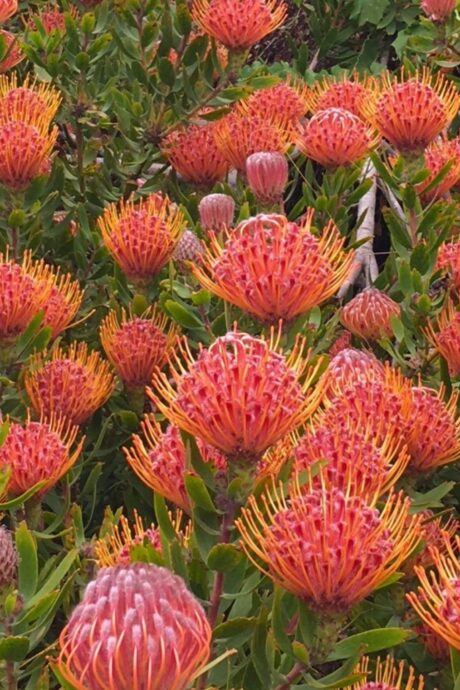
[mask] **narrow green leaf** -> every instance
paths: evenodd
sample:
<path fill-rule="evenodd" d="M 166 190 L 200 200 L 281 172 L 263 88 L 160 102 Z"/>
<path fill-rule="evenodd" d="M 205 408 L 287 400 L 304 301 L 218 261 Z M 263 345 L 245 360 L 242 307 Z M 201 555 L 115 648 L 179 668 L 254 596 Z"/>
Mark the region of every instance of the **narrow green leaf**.
<path fill-rule="evenodd" d="M 217 512 L 208 490 L 202 478 L 193 474 L 187 474 L 184 479 L 188 495 L 191 498 L 195 505 L 211 513 L 215 513 Z"/>
<path fill-rule="evenodd" d="M 22 661 L 26 656 L 29 650 L 29 641 L 27 637 L 23 636 L 10 636 L 8 637 L 0 638 L 0 658 L 1 660 L 17 662 Z"/>
<path fill-rule="evenodd" d="M 399 645 L 414 635 L 411 631 L 401 628 L 379 628 L 353 635 L 337 643 L 333 651 L 328 657 L 328 661 L 335 661 L 347 658 L 355 654 L 361 647 L 363 652 L 367 654 Z"/>
<path fill-rule="evenodd" d="M 36 591 L 38 583 L 38 560 L 36 542 L 31 532 L 28 528 L 25 522 L 21 522 L 17 528 L 15 534 L 16 547 L 18 551 L 19 558 L 18 571 L 18 579 L 19 589 L 26 602 L 30 600 Z"/>

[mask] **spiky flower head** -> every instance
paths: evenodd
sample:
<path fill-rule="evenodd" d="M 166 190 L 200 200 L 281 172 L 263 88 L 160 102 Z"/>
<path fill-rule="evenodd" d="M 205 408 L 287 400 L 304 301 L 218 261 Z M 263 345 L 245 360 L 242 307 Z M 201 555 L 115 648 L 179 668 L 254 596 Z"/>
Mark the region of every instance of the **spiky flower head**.
<path fill-rule="evenodd" d="M 184 266 L 184 262 L 189 262 L 200 263 L 204 251 L 204 247 L 202 242 L 192 230 L 186 230 L 181 236 L 177 244 L 173 253 L 173 260 L 177 262 L 180 266 Z"/>
<path fill-rule="evenodd" d="M 356 495 L 352 484 L 344 491 L 325 484 L 318 489 L 311 485 L 303 488 L 296 482 L 292 485 L 290 498 L 285 497 L 282 487 L 274 487 L 262 496 L 260 506 L 253 495 L 235 523 L 241 534 L 243 549 L 252 562 L 278 585 L 297 596 L 314 609 L 326 614 L 346 613 L 368 595 L 397 570 L 418 543 L 418 517 L 409 518 L 410 500 L 402 495 L 391 492 L 380 514 L 373 502 Z"/>
<path fill-rule="evenodd" d="M 393 316 L 399 317 L 400 313 L 400 307 L 396 302 L 379 290 L 375 288 L 370 287 L 365 289 L 348 302 L 342 310 L 340 317 L 341 323 L 353 334 L 367 340 L 377 340 L 394 335 L 391 320 Z"/>
<path fill-rule="evenodd" d="M 167 361 L 167 355 L 175 340 L 177 333 L 176 327 L 170 323 L 165 315 L 160 313 L 156 307 L 151 307 L 139 317 L 122 309 L 120 318 L 116 310 L 111 310 L 102 323 L 100 329 L 100 336 L 104 351 L 125 385 L 129 388 L 137 388 L 145 386 L 150 380 L 156 367 L 161 369 Z"/>
<path fill-rule="evenodd" d="M 260 41 L 267 35 L 276 30 L 285 20 L 287 8 L 283 0 L 194 0 L 192 7 L 192 18 L 202 29 L 205 33 L 211 36 L 228 48 L 236 52 L 244 52 Z"/>
<path fill-rule="evenodd" d="M 411 665 L 406 669 L 404 661 L 397 661 L 391 656 L 387 656 L 384 662 L 379 658 L 376 659 L 374 671 L 370 672 L 371 659 L 364 656 L 354 670 L 355 674 L 365 674 L 366 677 L 352 685 L 352 690 L 424 690 L 424 681 L 423 676 L 416 677 L 414 669 Z"/>
<path fill-rule="evenodd" d="M 33 125 L 19 120 L 0 124 L 0 182 L 13 191 L 24 191 L 35 177 L 49 174 L 50 168 L 49 158 L 57 138 L 57 127 L 49 131 L 49 123 L 44 113 L 41 121 L 36 120 Z"/>
<path fill-rule="evenodd" d="M 229 164 L 241 172 L 245 172 L 246 160 L 251 154 L 263 151 L 285 153 L 294 139 L 294 132 L 289 122 L 260 115 L 244 115 L 235 111 L 224 117 L 216 123 L 215 136 L 216 145 Z"/>
<path fill-rule="evenodd" d="M 323 375 L 324 390 L 326 395 L 333 397 L 340 394 L 348 386 L 360 381 L 368 381 L 383 378 L 385 369 L 383 365 L 372 353 L 365 350 L 361 350 L 351 347 L 346 347 L 333 356 L 326 371 Z"/>
<path fill-rule="evenodd" d="M 249 187 L 259 203 L 270 205 L 281 201 L 288 179 L 289 170 L 286 158 L 283 154 L 274 152 L 258 152 L 250 155 L 247 159 L 245 171 L 248 184 Z"/>
<path fill-rule="evenodd" d="M 275 120 L 279 119 L 283 122 L 288 121 L 294 126 L 298 124 L 300 119 L 305 115 L 308 109 L 309 97 L 309 88 L 306 83 L 299 79 L 288 79 L 268 88 L 257 90 L 247 98 L 241 101 L 237 105 L 237 110 L 243 114 L 250 115 L 257 115 Z"/>
<path fill-rule="evenodd" d="M 136 202 L 131 200 L 109 205 L 98 221 L 104 243 L 112 257 L 130 280 L 137 282 L 149 282 L 170 259 L 178 239 L 185 226 L 185 220 L 182 212 L 167 198 L 158 193 Z"/>
<path fill-rule="evenodd" d="M 10 585 L 15 581 L 17 573 L 18 557 L 17 551 L 12 538 L 11 532 L 4 526 L 0 524 L 0 563 L 2 564 L 0 570 L 0 591 Z"/>
<path fill-rule="evenodd" d="M 342 108 L 330 108 L 326 110 L 319 111 L 306 123 L 296 139 L 297 146 L 307 156 L 327 168 L 352 165 L 361 159 L 378 143 L 378 137 L 364 121 L 349 111 Z"/>
<path fill-rule="evenodd" d="M 198 124 L 191 124 L 186 127 L 172 131 L 162 143 L 162 152 L 174 169 L 185 181 L 195 185 L 211 187 L 217 182 L 223 180 L 228 170 L 228 163 L 215 141 L 215 134 L 218 122 L 209 122 Z"/>
<path fill-rule="evenodd" d="M 47 83 L 43 83 L 30 79 L 29 75 L 19 86 L 17 74 L 15 73 L 8 77 L 0 75 L 0 124 L 19 121 L 32 125 L 46 119 L 49 125 L 56 114 L 61 102 L 61 96 L 59 92 Z"/>
<path fill-rule="evenodd" d="M 415 565 L 414 569 L 420 583 L 416 592 L 407 593 L 407 599 L 424 623 L 455 649 L 460 650 L 460 563 L 458 555 L 460 547 L 460 539 L 457 535 L 454 541 L 446 537 L 445 548 L 441 550 L 434 548 L 432 555 L 435 568 L 427 571 L 424 567 Z"/>
<path fill-rule="evenodd" d="M 0 64 L 0 74 L 9 71 L 23 60 L 25 56 L 19 45 L 17 36 L 6 30 L 0 30 L 0 34 L 5 44 L 5 55 Z"/>
<path fill-rule="evenodd" d="M 447 20 L 453 12 L 457 4 L 457 0 L 421 0 L 421 7 L 425 13 L 432 21 L 441 23 Z"/>
<path fill-rule="evenodd" d="M 438 251 L 436 270 L 446 270 L 450 275 L 453 289 L 458 293 L 460 293 L 460 242 L 458 239 L 450 242 L 443 243 Z"/>
<path fill-rule="evenodd" d="M 56 665 L 65 680 L 78 690 L 131 690 L 143 687 L 153 690 L 184 690 L 206 664 L 210 653 L 211 629 L 201 605 L 186 587 L 183 580 L 166 569 L 152 564 L 136 563 L 130 565 L 104 568 L 99 570 L 95 579 L 87 585 L 81 602 L 73 612 L 59 639 L 60 653 Z"/>
<path fill-rule="evenodd" d="M 310 208 L 300 225 L 289 221 L 286 216 L 277 214 L 262 214 L 242 222 L 236 229 L 224 231 L 225 243 L 223 247 L 214 234 L 204 255 L 202 265 L 193 267 L 193 274 L 205 288 L 214 294 L 252 314 L 264 323 L 277 323 L 279 319 L 289 321 L 331 297 L 339 288 L 348 273 L 353 257 L 353 252 L 346 253 L 343 248 L 344 241 L 332 221 L 323 229 L 320 239 L 312 231 L 314 211 Z"/>
<path fill-rule="evenodd" d="M 414 565 L 426 567 L 431 567 L 434 563 L 433 558 L 434 548 L 441 552 L 446 552 L 446 546 L 450 541 L 455 539 L 460 527 L 460 523 L 451 514 L 446 520 L 442 514 L 438 516 L 430 510 L 425 510 L 421 512 L 423 520 L 421 524 L 421 536 L 423 548 L 417 552 L 414 563 L 412 565 L 411 574 Z"/>
<path fill-rule="evenodd" d="M 345 73 L 340 77 L 326 76 L 316 82 L 313 88 L 308 92 L 308 99 L 309 109 L 314 113 L 325 110 L 334 109 L 343 109 L 362 119 L 365 119 L 364 108 L 364 104 L 376 87 L 376 80 L 368 76 L 361 80 L 357 74 L 353 74 L 349 78 Z"/>
<path fill-rule="evenodd" d="M 353 484 L 355 493 L 363 497 L 374 497 L 376 493 L 384 494 L 394 485 L 406 469 L 409 459 L 407 452 L 400 449 L 400 445 L 390 432 L 385 438 L 376 440 L 371 423 L 359 428 L 354 425 L 352 420 L 348 419 L 342 424 L 334 423 L 319 425 L 306 430 L 304 435 L 299 439 L 294 451 L 294 472 L 298 474 L 312 470 L 315 465 L 321 461 L 327 462 L 321 473 L 328 485 L 346 492 L 348 485 Z M 316 488 L 321 487 L 321 477 L 312 479 L 312 485 Z"/>
<path fill-rule="evenodd" d="M 52 328 L 52 338 L 55 338 L 71 325 L 79 310 L 83 299 L 84 292 L 80 287 L 78 281 L 72 279 L 71 274 L 62 274 L 56 273 L 54 284 L 43 308 L 44 312 L 43 325 Z"/>
<path fill-rule="evenodd" d="M 0 0 L 0 23 L 4 23 L 17 12 L 18 8 L 18 0 Z"/>
<path fill-rule="evenodd" d="M 452 301 L 449 300 L 443 310 L 438 316 L 436 320 L 436 328 L 431 322 L 424 331 L 427 338 L 438 352 L 447 362 L 451 376 L 455 377 L 460 376 L 460 312 L 457 312 Z"/>
<path fill-rule="evenodd" d="M 66 29 L 65 18 L 65 13 L 63 12 L 56 6 L 48 5 L 31 15 L 27 24 L 27 28 L 32 31 L 36 31 L 38 26 L 42 26 L 47 35 L 54 31 L 65 33 Z M 73 17 L 77 17 L 77 9 L 73 6 L 71 4 L 68 10 Z"/>
<path fill-rule="evenodd" d="M 426 67 L 421 72 L 417 71 L 413 76 L 402 71 L 400 80 L 396 77 L 386 74 L 382 79 L 379 90 L 374 98 L 368 100 L 366 104 L 366 114 L 384 138 L 399 151 L 403 153 L 420 153 L 451 123 L 459 108 L 460 96 L 454 83 L 449 81 L 439 72 L 435 78 Z"/>
<path fill-rule="evenodd" d="M 199 204 L 200 223 L 206 232 L 213 231 L 219 233 L 223 228 L 232 226 L 235 210 L 235 202 L 233 198 L 226 194 L 217 193 L 204 196 Z"/>
<path fill-rule="evenodd" d="M 442 638 L 434 631 L 424 623 L 420 623 L 413 627 L 415 633 L 418 635 L 418 641 L 420 641 L 427 653 L 434 659 L 447 664 L 450 660 L 450 648 L 446 641 Z"/>
<path fill-rule="evenodd" d="M 24 380 L 26 391 L 33 408 L 37 413 L 47 415 L 59 415 L 78 425 L 83 424 L 100 407 L 104 404 L 113 392 L 115 385 L 114 377 L 108 362 L 104 360 L 98 352 L 89 352 L 87 344 L 74 342 L 65 350 L 59 347 L 53 348 L 49 357 L 47 353 L 39 353 L 31 357 L 30 365 L 25 373 Z"/>
<path fill-rule="evenodd" d="M 149 396 L 168 420 L 184 430 L 220 450 L 233 460 L 259 460 L 265 451 L 306 419 L 318 404 L 319 390 L 309 391 L 308 389 L 320 363 L 310 367 L 308 357 L 304 356 L 305 340 L 298 338 L 291 353 L 286 357 L 279 346 L 280 335 L 272 327 L 268 341 L 239 332 L 235 330 L 219 338 L 206 350 L 200 344 L 198 356 L 194 358 L 185 338 L 178 343 L 177 351 L 170 355 L 170 367 L 174 388 L 166 374 L 158 372 L 153 378 Z"/>
<path fill-rule="evenodd" d="M 458 460 L 460 456 L 460 418 L 457 412 L 457 406 L 459 395 L 457 391 L 453 392 L 449 399 L 445 402 L 445 390 L 442 384 L 438 391 L 427 387 L 420 386 L 412 388 L 412 404 L 409 424 L 407 445 L 411 458 L 409 466 L 409 470 L 417 473 L 430 472 L 445 464 Z"/>
<path fill-rule="evenodd" d="M 460 180 L 460 169 L 459 144 L 458 139 L 454 140 L 440 139 L 442 140 L 432 142 L 426 149 L 424 153 L 425 163 L 425 167 L 430 173 L 428 177 L 422 182 L 416 185 L 416 192 L 421 195 L 423 201 L 428 202 L 438 199 L 446 195 Z M 441 171 L 447 164 L 451 164 L 451 166 L 440 182 L 433 188 L 425 193 L 425 190 L 434 180 Z"/>
<path fill-rule="evenodd" d="M 40 491 L 41 495 L 51 489 L 64 474 L 71 468 L 78 458 L 82 449 L 84 438 L 77 442 L 78 427 L 72 425 L 61 418 L 51 415 L 49 419 L 43 417 L 39 422 L 31 421 L 29 413 L 24 424 L 10 422 L 8 433 L 6 438 L 0 449 L 0 469 L 10 468 L 11 473 L 6 488 L 7 496 L 12 497 L 21 495 L 40 482 L 45 482 Z"/>

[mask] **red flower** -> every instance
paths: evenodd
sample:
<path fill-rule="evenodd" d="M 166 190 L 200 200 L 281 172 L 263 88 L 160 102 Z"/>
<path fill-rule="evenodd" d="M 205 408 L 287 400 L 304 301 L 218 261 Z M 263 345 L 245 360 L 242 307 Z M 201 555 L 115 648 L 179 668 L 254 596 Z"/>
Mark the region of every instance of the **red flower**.
<path fill-rule="evenodd" d="M 22 61 L 25 56 L 18 44 L 18 38 L 10 32 L 4 30 L 0 30 L 0 35 L 3 39 L 5 43 L 5 55 L 3 59 L 0 63 L 0 73 L 6 72 L 14 67 Z"/>
<path fill-rule="evenodd" d="M 272 328 L 269 342 L 235 330 L 217 339 L 207 350 L 200 346 L 197 359 L 193 358 L 186 339 L 179 342 L 178 351 L 170 355 L 171 374 L 176 387 L 171 386 L 168 376 L 159 372 L 152 379 L 153 390 L 148 391 L 149 396 L 168 420 L 184 430 L 220 450 L 233 460 L 260 460 L 263 453 L 308 417 L 318 403 L 319 391 L 306 392 L 318 367 L 311 367 L 303 355 L 305 344 L 300 338 L 287 358 L 280 351 L 278 338 Z"/>
<path fill-rule="evenodd" d="M 232 226 L 235 210 L 235 202 L 232 197 L 226 194 L 211 194 L 203 197 L 199 204 L 200 222 L 204 230 L 208 232 L 212 230 L 219 233 L 226 227 Z"/>
<path fill-rule="evenodd" d="M 18 6 L 18 0 L 0 0 L 0 23 L 4 23 L 17 12 Z"/>
<path fill-rule="evenodd" d="M 0 76 L 0 123 L 4 124 L 19 121 L 34 126 L 47 120 L 49 125 L 56 114 L 61 102 L 61 97 L 58 91 L 48 84 L 30 80 L 28 75 L 20 87 L 18 84 L 17 74 L 13 73 L 11 77 Z"/>
<path fill-rule="evenodd" d="M 150 382 L 153 372 L 156 367 L 162 368 L 167 360 L 167 355 L 176 337 L 177 330 L 174 326 L 168 325 L 168 319 L 155 308 L 150 308 L 140 317 L 129 314 L 122 308 L 121 320 L 115 310 L 110 311 L 102 323 L 100 329 L 100 337 L 106 355 L 117 371 L 120 377 L 128 388 L 139 388 Z"/>
<path fill-rule="evenodd" d="M 118 206 L 113 203 L 107 207 L 98 222 L 104 243 L 113 258 L 130 280 L 141 283 L 149 282 L 170 259 L 178 239 L 185 226 L 185 220 L 182 213 L 165 197 L 155 194 L 137 202 L 131 201 L 121 201 Z"/>
<path fill-rule="evenodd" d="M 97 574 L 96 579 L 87 585 L 82 601 L 75 609 L 59 638 L 60 654 L 55 664 L 63 678 L 77 690 L 132 690 L 140 685 L 140 678 L 146 688 L 160 688 L 164 690 L 185 690 L 205 665 L 210 654 L 211 630 L 202 607 L 186 587 L 183 580 L 166 569 L 152 564 L 135 563 L 127 566 L 102 568 Z"/>
<path fill-rule="evenodd" d="M 402 72 L 402 82 L 387 74 L 383 79 L 376 97 L 366 102 L 366 114 L 384 137 L 397 149 L 402 152 L 421 152 L 451 123 L 459 108 L 460 96 L 454 83 L 447 81 L 440 71 L 435 80 L 428 69 L 424 68 L 422 72 L 408 77 Z"/>
<path fill-rule="evenodd" d="M 192 7 L 192 17 L 202 30 L 230 49 L 240 52 L 244 52 L 260 41 L 267 35 L 277 29 L 285 20 L 287 8 L 284 2 L 279 0 L 194 0 Z"/>
<path fill-rule="evenodd" d="M 385 369 L 381 362 L 370 352 L 350 347 L 346 347 L 338 352 L 331 360 L 327 369 L 323 376 L 323 381 L 325 394 L 331 397 L 339 395 L 349 386 L 360 381 L 364 382 L 384 378 Z"/>
<path fill-rule="evenodd" d="M 421 0 L 421 7 L 427 16 L 434 22 L 445 22 L 453 12 L 456 6 L 456 0 Z"/>
<path fill-rule="evenodd" d="M 442 244 L 438 252 L 436 270 L 444 270 L 448 271 L 451 277 L 453 287 L 456 292 L 460 292 L 460 240 L 455 240 L 453 241 Z"/>
<path fill-rule="evenodd" d="M 314 113 L 325 110 L 334 109 L 345 109 L 361 119 L 365 119 L 364 108 L 364 104 L 376 87 L 376 81 L 371 77 L 367 77 L 362 81 L 359 80 L 358 75 L 354 74 L 351 79 L 344 75 L 339 78 L 327 76 L 318 81 L 308 95 L 309 109 Z"/>
<path fill-rule="evenodd" d="M 65 20 L 65 13 L 54 7 L 49 6 L 32 15 L 27 23 L 27 28 L 32 31 L 37 31 L 37 24 L 42 26 L 45 32 L 49 34 L 53 31 L 58 31 L 63 33 L 66 31 Z M 71 5 L 69 10 L 72 16 L 77 17 L 77 9 Z"/>
<path fill-rule="evenodd" d="M 0 125 L 0 182 L 13 191 L 20 191 L 25 189 L 36 176 L 49 173 L 49 164 L 48 160 L 57 138 L 57 128 L 48 133 L 48 122 L 44 119 L 43 123 L 30 124 L 20 121 L 11 122 Z"/>
<path fill-rule="evenodd" d="M 25 375 L 24 381 L 27 394 L 35 411 L 49 416 L 53 414 L 60 415 L 75 424 L 83 424 L 100 407 L 107 401 L 114 389 L 114 378 L 108 362 L 104 361 L 98 352 L 89 352 L 86 342 L 78 344 L 73 342 L 67 351 L 59 347 L 53 348 L 49 361 L 45 352 L 32 356 L 30 366 Z"/>
<path fill-rule="evenodd" d="M 431 173 L 425 180 L 416 186 L 416 190 L 422 197 L 425 202 L 429 202 L 440 198 L 446 195 L 460 180 L 460 171 L 459 140 L 444 140 L 432 142 L 427 148 L 424 153 L 425 163 L 425 168 Z M 448 163 L 452 164 L 450 168 L 441 181 L 432 189 L 425 194 L 424 191 Z"/>
<path fill-rule="evenodd" d="M 333 487 L 324 486 L 320 488 L 293 486 L 291 496 L 286 500 L 282 491 L 274 489 L 263 495 L 260 508 L 254 496 L 249 497 L 247 508 L 242 508 L 242 515 L 235 523 L 241 534 L 243 548 L 250 560 L 278 585 L 297 596 L 314 609 L 327 614 L 345 613 L 370 594 L 399 568 L 418 543 L 418 517 L 409 518 L 410 500 L 401 494 L 391 493 L 381 512 L 355 493 L 352 483 L 345 492 Z"/>
<path fill-rule="evenodd" d="M 437 318 L 437 331 L 431 323 L 424 331 L 427 338 L 439 353 L 447 362 L 451 375 L 455 377 L 460 376 L 460 312 L 456 312 L 453 303 L 449 300 L 446 306 Z"/>
<path fill-rule="evenodd" d="M 260 215 L 243 222 L 234 230 L 228 230 L 224 233 L 225 243 L 223 247 L 215 235 L 211 238 L 211 243 L 204 256 L 202 265 L 193 267 L 193 274 L 207 290 L 247 311 L 265 323 L 277 323 L 279 319 L 290 320 L 328 299 L 337 291 L 348 273 L 353 257 L 352 252 L 346 253 L 343 249 L 344 241 L 331 221 L 325 228 L 319 240 L 311 231 L 314 211 L 310 209 L 301 225 L 290 222 L 285 216 L 276 214 Z"/>
<path fill-rule="evenodd" d="M 381 291 L 374 288 L 366 288 L 352 299 L 342 310 L 340 318 L 342 325 L 344 326 L 355 335 L 367 340 L 378 340 L 386 337 L 390 337 L 394 334 L 390 318 L 393 316 L 399 317 L 400 313 L 400 309 L 399 305 Z"/>
<path fill-rule="evenodd" d="M 44 305 L 44 314 L 43 325 L 52 328 L 52 338 L 56 338 L 61 333 L 71 325 L 80 308 L 84 294 L 77 281 L 72 280 L 71 274 L 61 275 L 57 274 L 51 292 Z"/>
<path fill-rule="evenodd" d="M 228 163 L 215 142 L 215 133 L 218 123 L 211 122 L 202 124 L 190 125 L 180 130 L 175 130 L 166 138 L 162 144 L 163 153 L 176 172 L 183 177 L 185 181 L 197 185 L 212 186 L 217 182 L 223 180 L 228 170 Z"/>
<path fill-rule="evenodd" d="M 230 165 L 243 172 L 245 171 L 246 161 L 251 154 L 259 152 L 272 152 L 285 153 L 289 147 L 294 137 L 292 127 L 286 122 L 282 122 L 278 119 L 269 118 L 258 115 L 243 115 L 235 111 L 218 121 L 215 132 L 215 139 L 217 147 Z"/>
<path fill-rule="evenodd" d="M 333 167 L 350 165 L 360 160 L 377 144 L 378 138 L 367 124 L 357 116 L 349 111 L 342 108 L 329 108 L 329 109 L 317 112 L 307 123 L 299 135 L 296 142 L 301 151 L 308 157 L 326 167 Z"/>
<path fill-rule="evenodd" d="M 259 152 L 250 155 L 246 161 L 246 174 L 248 185 L 254 195 L 259 203 L 270 205 L 281 201 L 288 179 L 289 170 L 287 161 L 284 155 L 274 152 Z"/>
<path fill-rule="evenodd" d="M 309 95 L 309 88 L 304 81 L 291 79 L 286 82 L 281 82 L 274 86 L 256 91 L 250 96 L 237 104 L 237 110 L 244 115 L 252 115 L 264 117 L 273 120 L 279 119 L 283 122 L 289 122 L 295 127 L 301 118 L 305 115 L 308 109 Z"/>
<path fill-rule="evenodd" d="M 6 489 L 6 494 L 11 497 L 18 496 L 26 492 L 39 482 L 44 481 L 44 485 L 40 490 L 41 495 L 53 487 L 62 476 L 73 466 L 80 454 L 83 446 L 84 438 L 75 444 L 78 428 L 57 417 L 51 416 L 48 422 L 44 417 L 38 422 L 31 421 L 29 415 L 24 425 L 17 423 L 10 423 L 8 434 L 0 449 L 0 469 L 10 468 L 11 474 Z"/>

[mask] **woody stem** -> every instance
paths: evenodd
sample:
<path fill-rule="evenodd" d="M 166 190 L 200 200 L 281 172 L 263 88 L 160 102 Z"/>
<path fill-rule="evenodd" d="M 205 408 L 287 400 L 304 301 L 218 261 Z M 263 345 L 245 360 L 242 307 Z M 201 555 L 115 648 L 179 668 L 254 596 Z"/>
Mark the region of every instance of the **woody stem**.
<path fill-rule="evenodd" d="M 296 663 L 291 670 L 286 676 L 286 681 L 277 686 L 275 690 L 289 690 L 291 684 L 297 680 L 301 675 L 305 669 L 305 665 L 299 662 Z"/>

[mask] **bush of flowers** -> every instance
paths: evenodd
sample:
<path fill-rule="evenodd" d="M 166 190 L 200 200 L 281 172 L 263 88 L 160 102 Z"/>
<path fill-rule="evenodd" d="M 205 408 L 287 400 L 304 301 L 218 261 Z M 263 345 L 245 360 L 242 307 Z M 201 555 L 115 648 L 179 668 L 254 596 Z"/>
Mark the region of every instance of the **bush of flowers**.
<path fill-rule="evenodd" d="M 456 0 L 50 0 L 41 2 L 0 1 L 0 687 L 5 690 L 456 690 L 460 689 L 460 16 Z"/>

